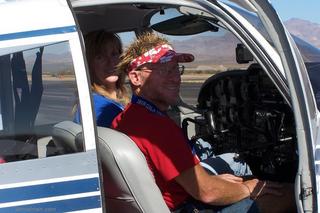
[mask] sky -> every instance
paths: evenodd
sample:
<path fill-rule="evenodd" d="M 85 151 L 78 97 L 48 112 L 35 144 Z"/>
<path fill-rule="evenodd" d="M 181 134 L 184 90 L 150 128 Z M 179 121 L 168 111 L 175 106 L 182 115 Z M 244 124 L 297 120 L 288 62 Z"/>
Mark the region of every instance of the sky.
<path fill-rule="evenodd" d="M 297 18 L 310 21 L 314 23 L 320 24 L 320 0 L 269 0 L 273 6 L 276 10 L 283 21 L 286 21 L 291 18 Z"/>

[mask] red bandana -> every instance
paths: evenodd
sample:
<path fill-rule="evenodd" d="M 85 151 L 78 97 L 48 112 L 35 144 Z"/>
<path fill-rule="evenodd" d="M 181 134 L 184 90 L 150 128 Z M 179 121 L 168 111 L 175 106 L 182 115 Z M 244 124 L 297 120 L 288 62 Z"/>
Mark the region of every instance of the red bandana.
<path fill-rule="evenodd" d="M 151 49 L 145 53 L 138 57 L 132 60 L 129 65 L 127 70 L 129 71 L 134 70 L 138 67 L 144 64 L 149 63 L 166 63 L 171 61 L 177 54 L 170 45 L 166 44 L 161 44 L 163 45 L 156 46 L 155 48 Z"/>

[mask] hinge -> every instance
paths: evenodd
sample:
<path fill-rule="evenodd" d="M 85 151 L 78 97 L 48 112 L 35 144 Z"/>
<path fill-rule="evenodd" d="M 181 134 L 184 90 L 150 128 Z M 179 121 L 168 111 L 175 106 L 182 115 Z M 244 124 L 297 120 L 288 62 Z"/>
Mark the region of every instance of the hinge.
<path fill-rule="evenodd" d="M 302 188 L 301 195 L 301 199 L 303 200 L 307 199 L 305 198 L 307 197 L 311 195 L 312 195 L 312 187 L 305 187 L 307 188 Z"/>

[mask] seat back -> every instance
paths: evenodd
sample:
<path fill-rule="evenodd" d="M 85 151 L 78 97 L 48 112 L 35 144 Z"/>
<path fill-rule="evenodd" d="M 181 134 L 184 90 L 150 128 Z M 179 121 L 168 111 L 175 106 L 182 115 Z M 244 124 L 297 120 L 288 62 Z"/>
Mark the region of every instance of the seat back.
<path fill-rule="evenodd" d="M 127 212 L 134 213 L 138 212 L 153 213 L 161 213 L 170 212 L 164 201 L 160 191 L 156 184 L 154 179 L 147 165 L 146 159 L 134 142 L 126 135 L 114 130 L 108 128 L 98 127 L 98 150 L 102 165 L 103 173 L 103 179 L 107 212 Z"/>
<path fill-rule="evenodd" d="M 146 159 L 134 142 L 126 135 L 115 130 L 101 127 L 97 127 L 98 137 L 98 156 L 102 166 L 104 190 L 106 210 L 111 213 L 115 212 L 146 213 L 161 213 L 170 212 L 164 201 L 160 191 L 156 184 L 154 179 L 147 165 Z M 83 138 L 81 126 L 71 121 L 64 121 L 57 124 L 53 127 L 53 141 L 57 149 L 61 149 L 60 153 L 71 153 L 78 152 L 83 150 Z"/>
<path fill-rule="evenodd" d="M 53 126 L 52 137 L 54 143 L 57 149 L 57 150 L 60 154 L 71 153 L 80 152 L 84 150 L 82 136 L 82 126 L 71 121 L 63 121 Z M 78 139 L 76 138 L 82 138 L 80 139 L 76 140 Z"/>

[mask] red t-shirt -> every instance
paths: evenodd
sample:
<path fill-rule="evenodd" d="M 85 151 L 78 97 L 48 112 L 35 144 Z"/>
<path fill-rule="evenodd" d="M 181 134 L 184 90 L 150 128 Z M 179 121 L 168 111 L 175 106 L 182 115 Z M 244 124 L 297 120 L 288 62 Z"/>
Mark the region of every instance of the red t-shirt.
<path fill-rule="evenodd" d="M 176 177 L 182 172 L 198 164 L 199 160 L 195 154 L 194 156 L 180 127 L 175 124 L 167 115 L 160 115 L 152 112 L 143 106 L 136 104 L 130 103 L 123 112 L 118 115 L 113 121 L 111 126 L 129 136 L 137 145 L 143 153 L 150 169 L 154 175 L 156 183 L 160 189 L 160 190 L 167 205 L 171 210 L 175 208 L 189 197 L 188 193 L 173 179 Z"/>

